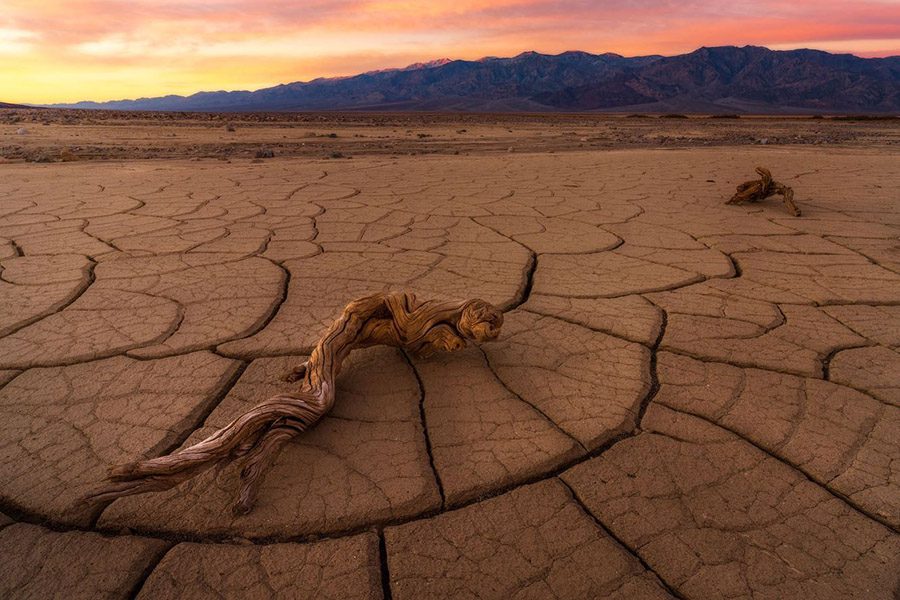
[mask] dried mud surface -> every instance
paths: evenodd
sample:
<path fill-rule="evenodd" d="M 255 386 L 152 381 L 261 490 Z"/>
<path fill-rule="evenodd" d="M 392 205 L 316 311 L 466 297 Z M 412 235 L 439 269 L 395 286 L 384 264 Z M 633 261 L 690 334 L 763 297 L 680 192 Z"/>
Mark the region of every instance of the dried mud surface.
<path fill-rule="evenodd" d="M 900 589 L 900 215 L 895 126 L 871 122 L 770 120 L 767 146 L 740 147 L 716 135 L 743 136 L 750 120 L 606 119 L 602 127 L 631 128 L 622 135 L 697 128 L 692 148 L 594 148 L 591 142 L 561 143 L 566 129 L 587 126 L 588 117 L 551 117 L 542 131 L 531 117 L 322 116 L 328 130 L 311 116 L 186 118 L 134 114 L 121 122 L 84 113 L 32 111 L 51 124 L 23 120 L 0 128 L 0 198 L 0 597 L 168 598 L 181 593 L 200 598 L 894 598 Z M 483 297 L 506 310 L 503 333 L 497 342 L 423 360 L 383 347 L 356 352 L 340 377 L 337 406 L 316 428 L 288 445 L 270 470 L 253 513 L 235 518 L 229 510 L 238 467 L 208 472 L 165 493 L 120 499 L 87 514 L 72 506 L 112 465 L 188 445 L 289 384 L 278 379 L 307 355 L 322 329 L 355 295 L 406 288 L 425 296 Z M 723 204 L 759 163 L 795 189 L 803 217 L 789 217 L 777 199 L 748 207 Z M 326 132 L 339 125 L 347 130 L 259 161 L 241 157 L 280 130 Z M 81 135 L 110 160 L 30 165 L 28 153 L 69 146 Z M 191 144 L 221 146 L 225 134 L 248 138 L 228 160 L 190 160 Z M 835 135 L 828 148 L 773 145 L 774 130 L 805 140 L 815 126 Z M 158 154 L 155 145 L 172 131 L 192 141 Z M 357 129 L 394 145 L 384 150 L 359 151 L 374 140 L 350 137 Z M 353 160 L 325 159 L 323 152 L 354 143 Z M 488 142 L 458 141 L 491 130 Z M 29 129 L 12 143 L 10 127 Z"/>

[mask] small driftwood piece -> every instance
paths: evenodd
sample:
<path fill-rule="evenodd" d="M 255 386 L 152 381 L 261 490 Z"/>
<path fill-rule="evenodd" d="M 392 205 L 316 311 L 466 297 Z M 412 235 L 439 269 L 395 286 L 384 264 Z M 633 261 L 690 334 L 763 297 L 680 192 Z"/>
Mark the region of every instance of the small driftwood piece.
<path fill-rule="evenodd" d="M 244 464 L 240 474 L 240 488 L 233 510 L 235 514 L 246 514 L 252 509 L 264 473 L 285 442 L 314 426 L 333 406 L 335 399 L 335 382 L 343 362 L 353 349 L 377 345 L 395 346 L 424 357 L 439 351 L 456 351 L 465 347 L 468 341 L 485 342 L 497 338 L 503 321 L 502 313 L 487 302 L 477 299 L 459 302 L 420 301 L 411 293 L 400 292 L 367 296 L 351 302 L 318 343 L 306 362 L 286 375 L 285 380 L 301 382 L 296 393 L 275 396 L 261 403 L 200 442 L 171 454 L 112 468 L 104 487 L 84 499 L 87 504 L 104 502 L 128 495 L 167 490 L 213 466 L 244 457 Z"/>
<path fill-rule="evenodd" d="M 725 204 L 741 204 L 745 202 L 758 202 L 776 194 L 780 194 L 788 211 L 795 216 L 800 216 L 801 212 L 794 202 L 792 188 L 773 180 L 772 176 L 769 170 L 762 167 L 756 167 L 756 171 L 760 176 L 759 180 L 748 181 L 739 185 L 735 194 Z"/>

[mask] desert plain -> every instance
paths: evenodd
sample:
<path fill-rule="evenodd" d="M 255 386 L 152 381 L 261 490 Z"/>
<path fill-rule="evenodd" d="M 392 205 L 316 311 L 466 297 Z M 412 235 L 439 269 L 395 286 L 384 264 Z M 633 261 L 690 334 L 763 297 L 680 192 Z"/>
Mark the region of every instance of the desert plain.
<path fill-rule="evenodd" d="M 18 109 L 0 111 L 0 598 L 223 598 L 897 598 L 900 578 L 900 119 L 358 114 L 191 115 Z M 260 401 L 292 387 L 280 378 L 300 362 L 346 303 L 363 294 L 407 289 L 424 298 L 483 298 L 505 311 L 499 340 L 424 360 L 384 346 L 355 351 L 339 380 L 336 408 L 314 429 L 289 444 L 269 471 L 253 513 L 237 517 L 230 512 L 240 464 L 211 470 L 166 492 L 128 497 L 85 510 L 77 501 L 100 484 L 110 466 L 170 452 L 203 438 Z M 778 197 L 740 207 L 724 203 L 760 165 L 793 190 L 803 216 L 789 215 Z"/>

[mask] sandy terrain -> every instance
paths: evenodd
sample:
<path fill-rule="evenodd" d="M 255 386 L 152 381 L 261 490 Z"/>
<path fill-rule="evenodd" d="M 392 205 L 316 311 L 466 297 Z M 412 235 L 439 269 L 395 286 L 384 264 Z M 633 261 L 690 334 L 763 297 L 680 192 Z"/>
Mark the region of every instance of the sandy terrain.
<path fill-rule="evenodd" d="M 235 120 L 235 133 L 218 122 L 176 121 L 66 123 L 66 113 L 52 112 L 47 126 L 27 120 L 0 125 L 1 152 L 13 161 L 0 167 L 0 511 L 0 597 L 303 598 L 893 598 L 900 589 L 900 230 L 898 127 L 893 122 L 554 118 L 542 128 L 535 118 L 339 117 L 271 123 Z M 409 288 L 424 296 L 482 297 L 506 310 L 502 336 L 494 343 L 423 361 L 383 347 L 357 351 L 340 379 L 337 407 L 316 429 L 287 446 L 268 475 L 255 510 L 242 518 L 230 513 L 238 466 L 204 474 L 168 492 L 120 499 L 89 514 L 72 510 L 73 502 L 100 483 L 108 466 L 188 445 L 287 385 L 278 378 L 298 363 L 345 302 L 366 292 Z M 776 198 L 751 207 L 722 204 L 759 163 L 793 188 L 804 216 L 790 217 Z M 21 158 L 78 145 L 92 160 L 32 165 Z M 275 158 L 253 160 L 252 148 L 274 147 Z M 681 148 L 658 148 L 660 135 L 671 136 Z M 325 159 L 325 152 L 344 152 L 351 160 Z"/>
<path fill-rule="evenodd" d="M 404 155 L 582 151 L 592 149 L 768 145 L 848 145 L 896 148 L 900 143 L 900 118 L 804 117 L 683 118 L 595 114 L 537 115 L 300 113 L 243 114 L 131 113 L 100 111 L 46 110 L 0 110 L 0 160 L 25 161 L 92 160 L 147 158 L 251 158 L 267 150 L 280 157 L 349 158 Z"/>

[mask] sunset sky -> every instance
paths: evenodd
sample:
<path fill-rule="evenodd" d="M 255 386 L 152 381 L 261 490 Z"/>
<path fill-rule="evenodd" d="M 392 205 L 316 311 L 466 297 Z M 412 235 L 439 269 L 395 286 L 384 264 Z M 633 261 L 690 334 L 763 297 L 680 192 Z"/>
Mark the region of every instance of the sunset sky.
<path fill-rule="evenodd" d="M 683 53 L 701 46 L 755 44 L 777 49 L 808 47 L 873 57 L 900 54 L 900 0 L 794 0 L 790 2 L 770 0 L 627 0 L 609 1 L 463 0 L 419 2 L 396 0 L 204 0 L 0 0 L 0 101 L 36 103 L 129 98 L 222 89 L 251 89 L 323 76 L 345 75 L 443 57 L 473 59 L 489 55 L 510 56 L 529 49 L 552 54 L 567 50 L 610 51 L 626 55 Z"/>

